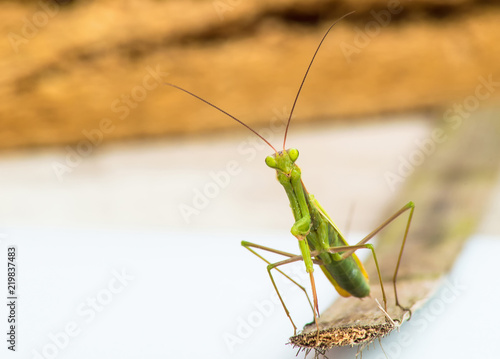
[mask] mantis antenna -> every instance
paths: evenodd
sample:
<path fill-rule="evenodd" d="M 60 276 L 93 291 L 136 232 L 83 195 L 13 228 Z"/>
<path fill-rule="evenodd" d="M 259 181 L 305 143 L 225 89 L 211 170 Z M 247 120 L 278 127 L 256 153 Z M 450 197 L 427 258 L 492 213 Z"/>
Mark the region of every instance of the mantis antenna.
<path fill-rule="evenodd" d="M 317 48 L 310 62 L 302 81 L 293 103 L 292 108 L 288 120 L 284 136 L 283 146 L 283 150 L 285 150 L 287 135 L 292 116 L 299 96 L 309 72 L 311 67 L 320 48 L 322 44 L 332 28 L 339 22 L 346 17 L 354 13 L 355 11 L 350 12 L 344 15 L 333 23 L 328 29 L 324 35 Z"/>
<path fill-rule="evenodd" d="M 173 87 L 182 91 L 196 98 L 214 108 L 233 119 L 251 131 L 261 139 L 268 145 L 277 153 L 278 151 L 261 135 L 256 131 L 246 124 L 232 115 L 206 100 L 196 95 L 191 92 L 173 84 L 169 83 L 163 83 L 166 85 Z"/>

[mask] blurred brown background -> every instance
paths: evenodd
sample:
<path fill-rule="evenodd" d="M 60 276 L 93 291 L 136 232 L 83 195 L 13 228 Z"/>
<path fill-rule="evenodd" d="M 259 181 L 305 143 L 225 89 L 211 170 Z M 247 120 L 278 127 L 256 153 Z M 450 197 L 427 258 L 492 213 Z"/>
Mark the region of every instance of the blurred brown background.
<path fill-rule="evenodd" d="M 361 116 L 440 108 L 464 101 L 481 82 L 478 78 L 500 80 L 500 5 L 495 1 L 463 0 L 452 1 L 436 0 L 397 1 L 393 0 L 306 1 L 281 0 L 272 2 L 235 0 L 191 1 L 40 1 L 1 1 L 0 24 L 4 40 L 0 44 L 0 149 L 76 143 L 89 138 L 111 140 L 156 136 L 170 136 L 195 132 L 239 128 L 224 116 L 180 91 L 163 85 L 166 80 L 187 89 L 216 104 L 252 126 L 263 127 L 278 113 L 286 113 L 289 109 L 309 61 L 324 32 L 333 21 L 352 10 L 357 11 L 343 20 L 333 29 L 320 52 L 304 87 L 294 118 L 295 123 L 339 117 L 355 119 Z M 486 101 L 498 101 L 499 91 L 493 91 Z"/>

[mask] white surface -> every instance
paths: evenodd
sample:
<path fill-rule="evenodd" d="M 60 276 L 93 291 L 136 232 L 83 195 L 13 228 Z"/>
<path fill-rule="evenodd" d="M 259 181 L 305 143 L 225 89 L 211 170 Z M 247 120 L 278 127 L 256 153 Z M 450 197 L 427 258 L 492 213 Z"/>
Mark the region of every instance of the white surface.
<path fill-rule="evenodd" d="M 293 331 L 279 304 L 269 304 L 274 295 L 263 263 L 239 246 L 242 239 L 297 253 L 296 240 L 288 233 L 293 220 L 284 193 L 262 161 L 269 151 L 262 148 L 251 161 L 236 150 L 247 137 L 199 141 L 103 146 L 98 148 L 60 182 L 54 174 L 51 163 L 64 160 L 65 150 L 18 154 L 0 159 L 0 268 L 5 268 L 6 246 L 13 244 L 18 247 L 19 283 L 19 352 L 14 355 L 6 351 L 4 339 L 0 352 L 11 357 L 38 358 L 34 353 L 43 353 L 45 358 L 83 358 L 96 357 L 119 358 L 156 357 L 181 358 L 295 358 L 296 351 L 284 345 Z M 342 228 L 349 218 L 349 208 L 354 202 L 352 239 L 366 234 L 380 218 L 380 212 L 395 199 L 383 177 L 384 172 L 398 167 L 398 157 L 412 151 L 414 138 L 426 136 L 428 129 L 423 121 L 363 126 L 355 129 L 329 127 L 299 131 L 290 138 L 290 146 L 296 143 L 301 152 L 299 160 L 306 184 Z M 494 309 L 500 293 L 495 278 L 499 238 L 491 223 L 482 226 L 487 237 L 476 236 L 468 245 L 451 276 L 467 288 L 437 313 L 439 294 L 405 326 L 382 343 L 390 358 L 437 357 L 492 357 L 497 331 L 494 324 L 499 319 Z M 237 161 L 243 170 L 187 224 L 179 213 L 178 204 L 191 202 L 193 188 L 201 188 L 211 181 L 209 171 L 222 171 L 230 160 Z M 283 281 L 283 292 L 298 327 L 312 319 L 302 293 Z M 320 306 L 326 308 L 335 297 L 333 289 L 321 275 L 317 275 Z M 66 341 L 60 333 L 72 324 L 78 334 Z M 287 269 L 307 284 L 301 264 Z M 355 350 L 339 350 L 328 356 L 337 358 L 352 357 Z M 376 349 L 364 352 L 364 357 L 384 357 L 377 342 Z M 6 307 L 0 306 L 1 334 L 6 330 Z M 5 299 L 5 269 L 0 269 L 0 292 Z M 132 277 L 120 285 L 114 278 L 123 271 Z M 87 298 L 98 298 L 97 306 L 92 310 Z M 227 345 L 228 335 L 233 335 L 233 345 Z M 429 326 L 418 325 L 423 317 Z M 54 336 L 62 340 L 57 348 Z M 245 323 L 254 323 L 242 332 Z M 484 318 L 480 327 L 476 318 Z"/>
<path fill-rule="evenodd" d="M 295 358 L 295 351 L 285 344 L 292 329 L 279 304 L 272 302 L 274 295 L 264 267 L 257 258 L 245 254 L 237 244 L 227 245 L 233 236 L 202 233 L 206 241 L 199 240 L 201 234 L 185 235 L 174 233 L 132 233 L 44 230 L 10 230 L 1 247 L 1 268 L 5 268 L 6 246 L 14 243 L 18 247 L 19 285 L 19 350 L 16 357 L 37 358 L 36 352 L 47 358 L 85 358 L 94 357 L 123 358 L 152 357 L 185 358 Z M 500 244 L 499 237 L 477 236 L 468 243 L 443 289 L 400 330 L 382 341 L 382 346 L 390 358 L 446 358 L 495 357 L 499 315 L 495 310 L 500 292 L 491 275 L 497 270 L 496 260 Z M 294 318 L 299 326 L 311 320 L 311 314 L 300 291 L 283 282 L 282 289 Z M 335 297 L 333 289 L 321 275 L 317 275 L 321 309 L 327 307 Z M 263 243 L 292 251 L 296 245 L 285 236 L 261 237 Z M 378 342 L 362 355 L 367 358 L 385 358 Z M 330 351 L 329 358 L 352 358 L 356 349 Z M 301 265 L 288 270 L 307 283 Z M 73 325 L 78 333 L 70 338 L 62 333 L 68 325 Z M 110 282 L 118 276 L 114 273 L 124 273 L 129 277 L 122 282 Z M 239 239 L 252 240 L 253 236 L 238 234 Z M 88 298 L 96 298 L 96 307 L 91 306 Z M 1 306 L 1 319 L 6 318 L 5 307 Z"/>
<path fill-rule="evenodd" d="M 11 230 L 6 243 L 15 242 L 18 248 L 19 282 L 19 333 L 20 357 L 35 357 L 34 350 L 46 357 L 88 358 L 94 356 L 114 358 L 160 357 L 191 358 L 195 357 L 222 358 L 236 357 L 250 358 L 262 353 L 263 348 L 274 356 L 286 353 L 284 345 L 291 328 L 283 319 L 281 309 L 274 305 L 269 308 L 263 303 L 265 317 L 253 302 L 268 303 L 273 291 L 267 281 L 265 269 L 256 258 L 245 254 L 237 243 L 227 246 L 230 238 L 202 233 L 191 235 L 175 233 L 131 233 L 43 230 L 31 231 Z M 70 323 L 76 323 L 79 333 L 67 341 L 62 339 L 55 354 L 55 342 L 50 336 L 65 337 L 62 333 Z M 246 320 L 253 314 L 257 322 L 251 332 L 238 335 L 239 318 Z M 116 272 L 127 274 L 126 284 L 110 283 Z M 231 333 L 238 339 L 232 347 L 226 345 L 224 339 L 225 333 Z M 88 298 L 97 298 L 97 305 L 95 309 L 88 303 Z M 1 256 L 5 257 L 5 241 Z M 111 287 L 117 292 L 109 295 Z M 304 321 L 304 314 L 297 319 Z"/>

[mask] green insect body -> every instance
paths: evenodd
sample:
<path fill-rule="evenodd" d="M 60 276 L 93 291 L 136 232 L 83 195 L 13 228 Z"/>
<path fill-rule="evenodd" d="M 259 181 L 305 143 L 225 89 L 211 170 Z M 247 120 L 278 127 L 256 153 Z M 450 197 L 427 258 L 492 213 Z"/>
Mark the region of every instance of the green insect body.
<path fill-rule="evenodd" d="M 346 258 L 342 257 L 343 252 L 331 253 L 327 250 L 337 247 L 348 246 L 348 244 L 339 230 L 330 219 L 314 197 L 308 193 L 301 179 L 301 170 L 295 163 L 299 154 L 297 149 L 284 150 L 266 158 L 266 164 L 276 170 L 278 180 L 285 190 L 296 222 L 293 226 L 291 231 L 293 235 L 299 238 L 306 238 L 307 246 L 302 239 L 298 239 L 301 250 L 308 246 L 311 251 L 318 251 L 319 253 L 316 257 L 322 264 L 321 268 L 327 277 L 341 295 L 345 297 L 350 295 L 361 298 L 369 296 L 370 288 L 368 281 L 368 276 L 363 266 L 355 254 Z M 306 256 L 304 260 L 308 272 L 313 271 L 313 263 L 311 258 Z M 305 248 L 306 254 L 309 248 Z"/>

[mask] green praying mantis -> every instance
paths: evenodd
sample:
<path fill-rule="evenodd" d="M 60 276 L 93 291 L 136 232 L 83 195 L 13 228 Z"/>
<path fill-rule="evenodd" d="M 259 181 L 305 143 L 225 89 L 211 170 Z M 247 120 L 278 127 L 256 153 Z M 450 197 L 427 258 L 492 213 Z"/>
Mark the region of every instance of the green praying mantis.
<path fill-rule="evenodd" d="M 355 245 L 349 245 L 339 229 L 313 195 L 307 191 L 301 177 L 301 170 L 296 164 L 300 152 L 294 148 L 286 149 L 286 140 L 294 109 L 306 79 L 316 56 L 330 30 L 349 13 L 340 18 L 330 26 L 322 38 L 310 62 L 295 98 L 288 120 L 283 139 L 283 149 L 279 151 L 255 130 L 232 115 L 204 99 L 184 89 L 169 83 L 165 83 L 194 97 L 228 116 L 248 129 L 261 139 L 275 152 L 271 155 L 266 157 L 265 162 L 267 166 L 276 171 L 277 179 L 286 192 L 295 221 L 291 229 L 291 233 L 298 241 L 300 255 L 285 252 L 242 240 L 241 245 L 267 263 L 267 271 L 273 286 L 296 335 L 297 328 L 275 282 L 272 270 L 276 270 L 301 289 L 305 294 L 313 312 L 318 336 L 320 331 L 318 322 L 319 312 L 317 293 L 314 277 L 314 264 L 318 266 L 341 296 L 362 298 L 370 296 L 370 287 L 367 273 L 354 251 L 365 248 L 370 250 L 374 260 L 381 288 L 385 309 L 387 309 L 387 300 L 374 247 L 368 243 L 376 234 L 405 212 L 409 211 L 408 218 L 393 278 L 393 283 L 396 305 L 406 311 L 410 310 L 401 305 L 398 299 L 396 283 L 397 275 L 408 234 L 415 206 L 413 202 L 409 202 L 400 209 Z M 311 301 L 306 289 L 278 268 L 284 265 L 298 261 L 303 261 L 310 280 L 313 301 Z M 261 250 L 277 254 L 287 258 L 273 264 L 255 250 Z"/>

